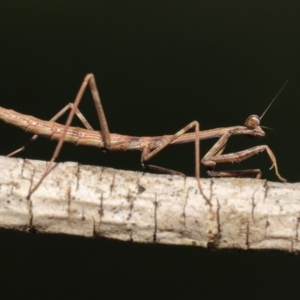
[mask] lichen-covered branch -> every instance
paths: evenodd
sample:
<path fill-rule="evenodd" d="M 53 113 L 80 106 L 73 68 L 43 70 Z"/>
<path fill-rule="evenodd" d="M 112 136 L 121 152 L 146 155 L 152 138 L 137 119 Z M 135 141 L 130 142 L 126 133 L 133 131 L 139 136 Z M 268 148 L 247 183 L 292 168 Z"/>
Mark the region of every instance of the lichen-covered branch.
<path fill-rule="evenodd" d="M 142 243 L 161 243 L 179 245 L 190 245 L 220 249 L 225 248 L 250 249 L 270 249 L 296 252 L 300 252 L 299 232 L 300 210 L 300 184 L 277 183 L 251 179 L 201 179 L 202 186 L 212 205 L 208 205 L 199 192 L 195 178 L 144 173 L 81 165 L 71 162 L 57 164 L 29 200 L 25 199 L 29 190 L 40 177 L 45 167 L 46 162 L 13 158 L 0 157 L 0 227 L 18 230 L 77 235 L 88 237 L 102 236 L 109 238 Z"/>

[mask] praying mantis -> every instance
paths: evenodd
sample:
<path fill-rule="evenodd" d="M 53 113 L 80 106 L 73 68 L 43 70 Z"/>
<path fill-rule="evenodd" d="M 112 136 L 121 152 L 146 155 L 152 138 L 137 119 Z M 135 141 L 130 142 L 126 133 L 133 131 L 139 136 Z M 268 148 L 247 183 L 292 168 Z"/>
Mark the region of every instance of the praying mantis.
<path fill-rule="evenodd" d="M 12 156 L 22 151 L 39 136 L 41 136 L 55 140 L 59 140 L 51 159 L 48 163 L 42 176 L 29 192 L 27 199 L 35 192 L 49 172 L 53 163 L 58 156 L 64 142 L 69 142 L 78 145 L 94 146 L 106 151 L 114 151 L 137 150 L 141 151 L 141 162 L 144 169 L 159 173 L 178 175 L 183 175 L 182 173 L 161 167 L 148 164 L 149 160 L 162 150 L 169 145 L 174 145 L 193 142 L 195 143 L 195 174 L 200 192 L 208 204 L 210 203 L 207 196 L 204 193 L 200 181 L 200 140 L 215 138 L 220 138 L 202 159 L 201 163 L 207 167 L 209 175 L 213 177 L 252 177 L 261 178 L 261 172 L 259 169 L 228 171 L 214 171 L 216 164 L 227 162 L 239 162 L 257 153 L 266 151 L 269 156 L 278 178 L 283 181 L 286 181 L 279 173 L 275 156 L 270 148 L 266 145 L 261 145 L 237 152 L 225 154 L 222 154 L 230 137 L 237 135 L 245 135 L 259 137 L 264 137 L 265 133 L 260 126 L 260 122 L 262 118 L 287 83 L 287 80 L 280 90 L 260 117 L 256 115 L 250 115 L 246 120 L 244 126 L 237 126 L 218 128 L 202 131 L 200 131 L 200 124 L 196 121 L 191 122 L 173 135 L 168 135 L 148 137 L 139 137 L 110 133 L 98 90 L 96 84 L 95 78 L 93 74 L 87 74 L 84 79 L 75 99 L 73 103 L 68 104 L 49 121 L 41 120 L 32 116 L 22 114 L 15 111 L 0 107 L 0 120 L 34 134 L 31 138 L 24 146 L 9 154 L 8 156 Z M 78 107 L 84 92 L 89 85 L 98 116 L 101 130 L 94 130 L 79 110 Z M 86 128 L 71 127 L 71 122 L 76 114 Z M 64 125 L 54 122 L 68 110 L 70 110 L 68 118 Z M 191 128 L 195 131 L 187 133 Z"/>

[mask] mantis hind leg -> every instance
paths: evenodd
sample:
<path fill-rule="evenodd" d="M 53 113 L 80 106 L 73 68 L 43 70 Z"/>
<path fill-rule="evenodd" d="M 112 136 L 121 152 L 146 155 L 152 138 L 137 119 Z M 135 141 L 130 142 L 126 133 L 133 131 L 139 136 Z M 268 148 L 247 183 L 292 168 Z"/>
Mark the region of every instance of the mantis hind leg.
<path fill-rule="evenodd" d="M 82 99 L 85 90 L 89 86 L 91 91 L 95 106 L 98 116 L 101 129 L 102 136 L 105 147 L 108 151 L 110 149 L 111 145 L 110 135 L 108 126 L 102 105 L 99 93 L 96 84 L 95 78 L 93 74 L 87 74 L 84 79 L 73 103 L 71 107 L 67 107 L 64 112 L 64 109 L 53 118 L 58 117 L 62 114 L 69 108 L 71 108 L 69 114 L 59 141 L 56 147 L 53 155 L 51 159 L 48 163 L 43 174 L 37 183 L 33 187 L 28 194 L 27 199 L 31 198 L 30 197 L 37 189 L 49 172 L 53 163 L 59 154 L 65 139 L 65 137 L 73 119 L 75 114 L 82 116 L 84 118 L 79 117 L 83 122 L 85 126 L 91 127 L 86 120 L 79 111 L 78 108 L 79 104 Z M 38 137 L 32 137 L 30 142 L 36 139 Z"/>

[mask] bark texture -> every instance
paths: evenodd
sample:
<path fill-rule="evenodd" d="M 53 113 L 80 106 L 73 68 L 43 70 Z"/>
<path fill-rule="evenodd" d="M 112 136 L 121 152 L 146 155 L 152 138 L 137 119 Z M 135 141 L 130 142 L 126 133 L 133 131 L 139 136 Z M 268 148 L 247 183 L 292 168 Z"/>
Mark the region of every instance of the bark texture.
<path fill-rule="evenodd" d="M 228 248 L 261 250 L 269 249 L 293 252 L 300 252 L 299 230 L 300 212 L 300 184 L 278 183 L 252 179 L 200 179 L 205 194 L 210 200 L 211 206 L 207 203 L 198 190 L 195 178 L 125 171 L 93 166 L 80 165 L 73 162 L 57 163 L 35 193 L 27 200 L 28 191 L 40 177 L 45 168 L 46 162 L 13 158 L 0 157 L 0 228 L 47 233 L 56 233 L 94 237 L 99 236 L 126 241 L 145 243 L 159 243 L 179 245 L 192 245 L 217 249 Z"/>

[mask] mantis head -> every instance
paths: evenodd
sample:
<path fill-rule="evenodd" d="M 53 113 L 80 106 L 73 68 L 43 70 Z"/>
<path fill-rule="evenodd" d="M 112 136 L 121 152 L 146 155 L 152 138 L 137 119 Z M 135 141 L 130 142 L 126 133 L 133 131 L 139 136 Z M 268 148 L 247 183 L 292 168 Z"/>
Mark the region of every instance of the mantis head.
<path fill-rule="evenodd" d="M 263 117 L 275 100 L 284 88 L 285 86 L 288 82 L 288 80 L 286 80 L 286 81 L 280 90 L 276 95 L 268 106 L 260 117 L 257 115 L 250 115 L 246 120 L 244 124 L 245 127 L 250 130 L 254 130 L 257 131 L 258 135 L 265 136 L 265 134 L 263 130 L 262 130 L 260 126 L 260 122 Z"/>

